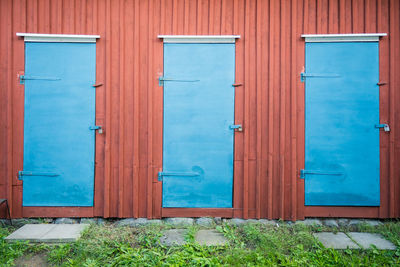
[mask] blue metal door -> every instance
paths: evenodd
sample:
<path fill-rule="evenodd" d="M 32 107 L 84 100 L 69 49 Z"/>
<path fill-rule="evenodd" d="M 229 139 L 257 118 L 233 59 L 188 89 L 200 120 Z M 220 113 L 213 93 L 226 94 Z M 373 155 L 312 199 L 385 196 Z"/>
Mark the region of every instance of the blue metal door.
<path fill-rule="evenodd" d="M 234 131 L 231 127 L 234 123 L 234 88 L 235 44 L 164 44 L 164 118 L 163 171 L 158 175 L 163 181 L 163 207 L 220 208 L 232 207 L 233 167 L 233 143 Z"/>
<path fill-rule="evenodd" d="M 301 170 L 301 175 L 305 180 L 305 205 L 347 206 L 380 206 L 380 193 L 379 124 L 379 79 L 379 59 L 378 42 L 340 42 L 338 43 L 306 43 L 306 71 L 303 77 L 306 83 L 305 102 L 305 170 Z"/>
<path fill-rule="evenodd" d="M 89 128 L 95 125 L 95 88 L 91 86 L 95 83 L 95 44 L 89 43 L 27 43 L 25 45 L 25 75 L 23 80 L 25 84 L 24 143 L 24 171 L 20 173 L 20 177 L 23 181 L 23 206 L 93 206 L 94 178 L 94 158 L 95 132 Z"/>

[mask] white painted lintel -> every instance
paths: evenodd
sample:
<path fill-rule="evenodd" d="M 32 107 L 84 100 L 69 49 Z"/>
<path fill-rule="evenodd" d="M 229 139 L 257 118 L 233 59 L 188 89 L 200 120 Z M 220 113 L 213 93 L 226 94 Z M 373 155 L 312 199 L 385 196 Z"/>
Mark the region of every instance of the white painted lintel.
<path fill-rule="evenodd" d="M 375 42 L 379 41 L 379 38 L 388 35 L 385 33 L 358 33 L 354 34 L 302 34 L 301 37 L 305 38 L 305 42 Z"/>
<path fill-rule="evenodd" d="M 48 34 L 26 33 L 16 33 L 16 35 L 20 37 L 24 37 L 24 41 L 27 42 L 70 42 L 91 43 L 95 43 L 96 39 L 100 38 L 100 35 L 83 35 L 61 34 Z"/>
<path fill-rule="evenodd" d="M 235 43 L 236 39 L 240 39 L 240 35 L 158 35 L 158 38 L 163 39 L 164 44 L 165 43 Z"/>

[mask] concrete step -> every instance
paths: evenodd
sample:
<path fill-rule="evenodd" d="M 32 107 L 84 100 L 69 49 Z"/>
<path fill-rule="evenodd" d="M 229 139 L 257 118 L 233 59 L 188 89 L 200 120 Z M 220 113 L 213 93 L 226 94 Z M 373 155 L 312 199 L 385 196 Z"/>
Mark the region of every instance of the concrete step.
<path fill-rule="evenodd" d="M 26 224 L 5 238 L 5 240 L 9 242 L 22 241 L 36 242 L 47 243 L 58 243 L 73 242 L 80 238 L 82 231 L 87 228 L 90 224 Z"/>

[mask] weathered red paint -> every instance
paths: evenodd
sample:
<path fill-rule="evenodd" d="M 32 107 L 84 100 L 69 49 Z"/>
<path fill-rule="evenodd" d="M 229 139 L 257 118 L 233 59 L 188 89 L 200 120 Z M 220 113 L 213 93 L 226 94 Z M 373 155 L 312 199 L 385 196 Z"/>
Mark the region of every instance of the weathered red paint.
<path fill-rule="evenodd" d="M 141 217 L 154 218 L 173 216 L 220 216 L 224 217 L 300 219 L 309 216 L 346 217 L 376 217 L 383 218 L 400 216 L 400 88 L 400 2 L 394 0 L 213 0 L 2 0 L 0 7 L 0 198 L 9 198 L 13 217 L 67 216 L 74 217 Z M 299 36 L 303 33 L 372 33 L 376 32 L 389 33 L 380 40 L 380 79 L 385 85 L 380 86 L 381 122 L 389 122 L 392 130 L 389 134 L 381 132 L 381 204 L 380 208 L 330 207 L 304 207 L 304 185 L 297 172 L 304 166 L 304 86 L 298 78 L 304 64 L 304 40 Z M 15 178 L 17 171 L 22 169 L 23 157 L 23 122 L 24 88 L 18 81 L 17 75 L 24 72 L 24 41 L 16 37 L 15 32 L 82 34 L 101 34 L 97 44 L 97 83 L 104 84 L 96 88 L 96 124 L 105 126 L 105 134 L 96 136 L 95 203 L 94 208 L 80 208 L 22 207 L 22 182 Z M 236 45 L 236 83 L 243 85 L 236 87 L 235 123 L 243 124 L 245 131 L 235 135 L 234 180 L 234 209 L 161 209 L 162 186 L 155 176 L 162 166 L 162 129 L 163 91 L 156 80 L 163 70 L 163 56 L 162 41 L 156 38 L 158 34 L 221 35 L 234 34 L 242 35 Z"/>

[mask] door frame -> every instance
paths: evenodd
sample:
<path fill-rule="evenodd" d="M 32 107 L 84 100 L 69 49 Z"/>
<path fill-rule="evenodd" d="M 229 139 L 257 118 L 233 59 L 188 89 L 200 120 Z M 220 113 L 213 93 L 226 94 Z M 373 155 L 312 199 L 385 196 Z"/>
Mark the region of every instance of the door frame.
<path fill-rule="evenodd" d="M 76 43 L 96 43 L 96 59 L 95 66 L 96 80 L 104 77 L 97 67 L 97 63 L 102 60 L 101 53 L 98 52 L 100 43 L 100 48 L 104 49 L 105 43 L 100 41 L 100 35 L 88 35 L 84 34 L 80 35 L 70 34 L 48 34 L 28 33 L 16 32 L 16 45 L 20 53 L 17 59 L 17 79 L 15 82 L 15 89 L 19 99 L 16 105 L 15 121 L 19 121 L 15 137 L 16 143 L 16 151 L 14 152 L 18 159 L 13 163 L 12 172 L 16 173 L 23 168 L 24 130 L 23 132 L 24 118 L 24 97 L 25 86 L 20 83 L 20 77 L 24 75 L 25 63 L 25 42 L 50 42 L 54 43 L 59 42 Z M 101 188 L 104 181 L 104 161 L 102 156 L 105 146 L 104 135 L 96 133 L 95 137 L 94 196 L 94 205 L 90 207 L 22 207 L 22 182 L 14 175 L 12 182 L 13 186 L 11 202 L 12 217 L 85 217 L 102 216 L 103 197 L 96 188 Z M 97 81 L 93 89 L 96 90 L 95 113 L 95 125 L 104 125 L 104 105 L 97 100 L 104 98 L 105 90 Z"/>
<path fill-rule="evenodd" d="M 311 217 L 352 217 L 375 218 L 384 218 L 389 217 L 389 207 L 388 203 L 389 187 L 389 133 L 380 131 L 380 207 L 364 207 L 324 206 L 306 206 L 304 200 L 305 199 L 304 180 L 300 178 L 300 169 L 304 169 L 305 159 L 305 84 L 301 82 L 302 95 L 299 99 L 298 105 L 300 110 L 298 114 L 300 123 L 299 131 L 301 131 L 300 137 L 298 141 L 300 149 L 299 154 L 300 163 L 297 174 L 297 184 L 299 192 L 298 199 L 298 206 L 301 207 L 298 218 Z M 384 121 L 389 122 L 389 97 L 388 74 L 388 66 L 386 65 L 385 56 L 389 40 L 386 37 L 388 33 L 366 33 L 364 34 L 302 34 L 301 36 L 303 39 L 301 49 L 305 53 L 305 42 L 312 42 L 379 42 L 379 79 L 380 83 L 384 83 L 379 89 L 379 106 L 380 123 Z M 303 54 L 303 62 L 305 62 L 305 54 Z"/>
<path fill-rule="evenodd" d="M 238 209 L 239 195 L 239 190 L 243 189 L 238 185 L 239 171 L 243 171 L 243 167 L 238 164 L 235 153 L 238 149 L 238 139 L 243 137 L 242 131 L 238 134 L 234 134 L 233 163 L 233 191 L 232 208 L 162 208 L 162 182 L 158 182 L 161 184 L 157 194 L 157 202 L 156 206 L 159 206 L 161 210 L 159 216 L 154 217 L 201 217 L 205 216 L 222 217 L 241 217 L 242 209 Z M 240 39 L 240 35 L 158 35 L 158 38 L 162 40 L 161 45 L 164 52 L 164 43 L 178 43 L 182 44 L 193 43 L 231 43 L 235 44 L 235 85 L 238 78 L 238 74 L 237 43 Z M 238 106 L 243 104 L 238 101 L 238 89 L 244 87 L 235 87 L 234 119 L 236 124 L 244 125 L 242 119 L 235 115 L 239 112 Z M 162 171 L 162 162 L 158 171 Z M 162 107 L 162 117 L 164 112 L 164 107 Z M 161 148 L 161 157 L 164 151 Z M 158 74 L 162 76 L 163 71 Z M 163 89 L 161 97 L 163 100 Z M 161 68 L 164 68 L 163 63 Z"/>

